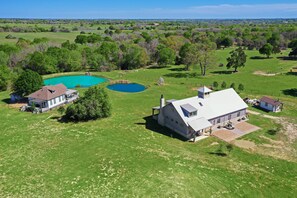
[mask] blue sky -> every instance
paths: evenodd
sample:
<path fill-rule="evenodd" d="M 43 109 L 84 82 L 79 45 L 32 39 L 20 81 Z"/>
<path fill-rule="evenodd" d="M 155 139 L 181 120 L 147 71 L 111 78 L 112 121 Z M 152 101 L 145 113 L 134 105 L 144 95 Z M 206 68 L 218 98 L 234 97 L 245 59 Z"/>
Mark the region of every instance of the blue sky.
<path fill-rule="evenodd" d="M 297 18 L 297 0 L 264 0 L 260 1 L 254 0 L 247 1 L 247 0 L 238 1 L 232 0 L 211 0 L 207 1 L 191 0 L 105 0 L 32 0 L 11 0 L 1 2 L 0 13 L 0 18 L 67 18 L 71 19 L 75 18 L 84 19 L 98 19 L 102 18 L 125 19 L 159 19 L 163 18 L 170 19 L 209 19 L 218 18 L 222 19 L 235 18 Z"/>

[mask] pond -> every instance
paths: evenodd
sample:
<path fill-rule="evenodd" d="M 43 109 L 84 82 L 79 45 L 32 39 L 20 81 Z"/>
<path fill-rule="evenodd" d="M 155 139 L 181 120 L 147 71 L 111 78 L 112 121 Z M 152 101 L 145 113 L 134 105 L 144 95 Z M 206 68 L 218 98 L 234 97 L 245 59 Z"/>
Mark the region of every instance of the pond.
<path fill-rule="evenodd" d="M 99 77 L 93 76 L 81 75 L 78 75 L 74 76 L 64 76 L 51 78 L 44 80 L 44 84 L 47 85 L 52 85 L 63 84 L 69 89 L 77 87 L 84 87 L 82 88 L 93 86 L 107 81 L 107 79 Z"/>
<path fill-rule="evenodd" d="M 117 83 L 119 84 L 114 84 L 107 86 L 107 88 L 114 91 L 130 93 L 135 93 L 144 91 L 146 88 L 145 86 L 140 84 L 134 83 L 125 84 Z"/>

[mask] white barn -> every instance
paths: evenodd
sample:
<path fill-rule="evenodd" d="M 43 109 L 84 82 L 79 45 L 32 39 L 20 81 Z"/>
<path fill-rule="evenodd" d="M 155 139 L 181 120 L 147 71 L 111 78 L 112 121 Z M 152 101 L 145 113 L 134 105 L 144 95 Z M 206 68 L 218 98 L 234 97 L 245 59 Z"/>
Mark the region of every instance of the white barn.
<path fill-rule="evenodd" d="M 198 94 L 197 96 L 180 100 L 171 100 L 165 101 L 165 99 L 162 95 L 160 101 L 160 106 L 153 108 L 153 117 L 157 120 L 159 124 L 168 128 L 183 136 L 188 139 L 203 135 L 207 132 L 211 131 L 214 127 L 223 126 L 230 121 L 241 119 L 246 117 L 247 105 L 236 92 L 233 88 L 215 92 L 206 87 L 203 87 L 198 90 Z M 160 113 L 155 114 L 156 111 Z"/>

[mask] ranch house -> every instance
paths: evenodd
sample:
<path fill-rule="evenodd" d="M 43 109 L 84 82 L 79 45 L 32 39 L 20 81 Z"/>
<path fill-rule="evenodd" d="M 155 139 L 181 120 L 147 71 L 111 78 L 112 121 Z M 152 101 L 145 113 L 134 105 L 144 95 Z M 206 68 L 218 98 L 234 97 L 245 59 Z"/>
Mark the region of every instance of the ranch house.
<path fill-rule="evenodd" d="M 174 99 L 165 101 L 165 99 L 162 94 L 160 101 L 160 106 L 152 108 L 153 118 L 157 120 L 159 124 L 168 128 L 188 139 L 191 139 L 200 136 L 209 134 L 213 130 L 219 127 L 224 126 L 233 121 L 245 120 L 246 116 L 247 105 L 236 92 L 232 88 L 220 91 L 213 92 L 212 90 L 206 87 L 198 88 L 198 94 L 197 96 L 180 100 L 174 100 Z"/>
<path fill-rule="evenodd" d="M 35 105 L 35 107 L 40 108 L 41 112 L 45 112 L 61 105 L 66 104 L 73 101 L 77 99 L 79 95 L 77 91 L 76 90 L 68 89 L 62 84 L 57 84 L 59 85 L 51 86 L 45 86 L 43 87 L 39 90 L 33 93 L 28 96 L 28 102 L 29 106 Z"/>

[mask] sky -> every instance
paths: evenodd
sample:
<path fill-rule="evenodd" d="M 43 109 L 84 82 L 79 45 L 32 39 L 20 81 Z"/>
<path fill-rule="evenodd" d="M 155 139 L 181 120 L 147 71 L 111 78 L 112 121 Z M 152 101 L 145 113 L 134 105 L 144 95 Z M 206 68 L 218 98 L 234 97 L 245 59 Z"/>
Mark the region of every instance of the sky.
<path fill-rule="evenodd" d="M 58 18 L 69 19 L 230 19 L 278 18 L 297 18 L 297 0 L 243 0 L 239 1 L 231 0 L 210 0 L 206 1 L 196 0 L 9 0 L 11 1 L 3 0 L 0 7 L 0 18 L 49 18 L 54 19 Z"/>

